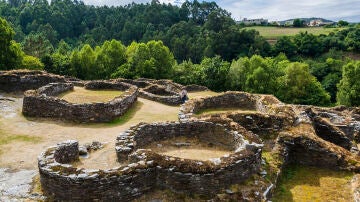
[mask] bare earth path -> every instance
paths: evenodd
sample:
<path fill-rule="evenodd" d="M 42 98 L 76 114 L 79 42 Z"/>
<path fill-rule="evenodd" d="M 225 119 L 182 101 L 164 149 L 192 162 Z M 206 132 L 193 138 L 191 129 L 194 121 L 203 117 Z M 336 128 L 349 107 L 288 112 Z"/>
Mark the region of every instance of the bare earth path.
<path fill-rule="evenodd" d="M 141 122 L 176 121 L 179 108 L 178 106 L 170 106 L 144 99 L 139 98 L 127 120 L 121 121 L 110 124 L 78 124 L 66 123 L 54 120 L 28 119 L 21 115 L 22 101 L 22 95 L 0 93 L 0 111 L 0 169 L 4 169 L 0 174 L 0 201 L 6 201 L 10 198 L 1 198 L 1 195 L 11 195 L 10 190 L 17 186 L 15 181 L 10 177 L 14 172 L 36 171 L 23 178 L 33 178 L 37 171 L 37 156 L 48 147 L 55 145 L 59 142 L 70 139 L 78 140 L 80 144 L 90 143 L 93 141 L 99 141 L 106 144 L 104 149 L 91 154 L 91 158 L 83 160 L 80 165 L 81 167 L 90 168 L 106 169 L 118 165 L 115 156 L 114 144 L 117 135 L 131 126 Z M 199 92 L 201 93 L 188 94 L 192 98 L 216 94 L 212 92 Z M 6 187 L 10 184 L 15 184 L 13 187 Z M 22 198 L 27 196 L 16 196 Z M 15 201 L 15 198 L 10 199 Z"/>

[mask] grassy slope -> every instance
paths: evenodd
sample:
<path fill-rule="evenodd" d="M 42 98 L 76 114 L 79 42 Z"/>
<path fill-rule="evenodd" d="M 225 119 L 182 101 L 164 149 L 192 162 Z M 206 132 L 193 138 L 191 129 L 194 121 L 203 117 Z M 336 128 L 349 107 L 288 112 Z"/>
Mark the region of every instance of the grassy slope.
<path fill-rule="evenodd" d="M 254 27 L 248 27 L 244 29 L 254 29 L 258 31 L 259 31 L 260 35 L 261 35 L 267 39 L 277 39 L 283 36 L 292 36 L 297 34 L 300 32 L 306 32 L 311 33 L 315 35 L 325 34 L 329 34 L 331 32 L 335 32 L 341 30 L 338 28 L 333 28 L 313 27 L 295 28 L 275 27 L 253 26 Z"/>

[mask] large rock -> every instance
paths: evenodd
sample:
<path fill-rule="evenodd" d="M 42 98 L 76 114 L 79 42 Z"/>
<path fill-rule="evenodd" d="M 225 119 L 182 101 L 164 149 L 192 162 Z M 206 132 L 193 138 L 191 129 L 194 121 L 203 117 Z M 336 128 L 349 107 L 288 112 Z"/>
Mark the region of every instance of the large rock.
<path fill-rule="evenodd" d="M 58 144 L 54 154 L 54 159 L 59 163 L 65 164 L 73 162 L 78 160 L 79 158 L 79 145 L 77 141 L 73 140 L 69 140 Z"/>

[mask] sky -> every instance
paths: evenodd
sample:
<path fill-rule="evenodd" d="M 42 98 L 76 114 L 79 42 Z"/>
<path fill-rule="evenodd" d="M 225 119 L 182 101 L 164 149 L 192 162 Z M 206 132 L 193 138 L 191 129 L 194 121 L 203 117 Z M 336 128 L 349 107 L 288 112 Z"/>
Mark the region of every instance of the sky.
<path fill-rule="evenodd" d="M 244 18 L 263 18 L 268 19 L 271 21 L 284 20 L 293 18 L 310 17 L 320 17 L 334 21 L 343 20 L 354 22 L 360 22 L 360 0 L 213 0 L 222 8 L 232 13 L 232 17 L 237 20 Z M 144 3 L 152 1 L 150 0 L 83 0 L 85 4 L 96 5 L 107 5 L 111 6 L 124 5 L 128 4 L 134 1 L 136 3 Z M 161 2 L 174 4 L 185 1 L 183 0 L 158 0 Z"/>

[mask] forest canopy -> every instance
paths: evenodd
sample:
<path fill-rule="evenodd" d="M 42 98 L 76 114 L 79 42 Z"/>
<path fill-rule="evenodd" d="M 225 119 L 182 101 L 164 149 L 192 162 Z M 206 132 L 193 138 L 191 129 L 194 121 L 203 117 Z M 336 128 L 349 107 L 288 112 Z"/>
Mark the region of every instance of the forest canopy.
<path fill-rule="evenodd" d="M 349 52 L 356 54 L 360 52 L 360 30 L 358 26 L 353 26 L 325 35 L 315 35 L 303 32 L 293 36 L 283 36 L 272 45 L 254 29 L 242 29 L 242 25 L 235 22 L 230 13 L 220 7 L 214 2 L 187 1 L 180 6 L 161 3 L 155 0 L 145 4 L 131 4 L 124 6 L 112 7 L 104 6 L 98 7 L 87 5 L 80 1 L 64 0 L 54 0 L 50 2 L 46 0 L 0 0 L 0 70 L 24 68 L 31 69 L 43 69 L 49 72 L 77 77 L 83 79 L 136 78 L 144 77 L 159 79 L 167 78 L 183 84 L 197 84 L 204 85 L 215 91 L 238 90 L 256 93 L 274 94 L 285 102 L 328 106 L 336 103 L 351 106 L 358 106 L 359 85 L 358 63 L 344 56 Z"/>

